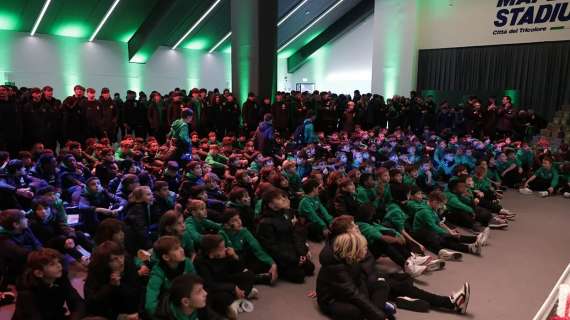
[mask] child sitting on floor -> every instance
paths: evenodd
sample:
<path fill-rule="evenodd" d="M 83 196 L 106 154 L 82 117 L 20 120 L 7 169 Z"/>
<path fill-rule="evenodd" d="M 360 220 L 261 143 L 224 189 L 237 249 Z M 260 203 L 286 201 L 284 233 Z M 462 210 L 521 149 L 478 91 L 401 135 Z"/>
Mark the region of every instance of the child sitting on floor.
<path fill-rule="evenodd" d="M 237 315 L 240 311 L 240 305 L 244 299 L 256 299 L 259 291 L 253 287 L 255 279 L 254 273 L 245 269 L 234 249 L 226 247 L 223 238 L 219 235 L 205 235 L 202 240 L 202 254 L 196 258 L 196 266 L 199 274 L 204 279 L 206 290 L 209 292 L 208 301 L 214 310 L 221 314 L 226 314 L 229 319 L 236 319 Z"/>
<path fill-rule="evenodd" d="M 16 308 L 12 319 L 18 320 L 41 319 L 82 319 L 84 312 L 84 301 L 70 282 L 64 271 L 60 260 L 61 256 L 56 250 L 45 248 L 30 253 L 27 262 L 27 267 L 22 278 L 17 287 L 18 290 L 17 295 Z"/>
<path fill-rule="evenodd" d="M 173 279 L 180 275 L 191 273 L 196 274 L 195 269 L 190 259 L 186 258 L 179 239 L 173 236 L 163 236 L 156 241 L 154 245 L 154 253 L 158 256 L 159 262 L 153 266 L 150 274 L 146 292 L 145 305 L 145 311 L 150 316 L 154 315 L 160 302 L 161 293 L 166 292 L 170 287 Z"/>
<path fill-rule="evenodd" d="M 265 251 L 254 236 L 246 227 L 242 226 L 242 222 L 238 211 L 234 209 L 229 208 L 224 211 L 225 221 L 223 225 L 223 229 L 219 233 L 224 240 L 227 247 L 234 249 L 245 266 L 256 274 L 256 283 L 263 284 L 273 284 L 278 279 L 277 266 L 273 259 Z"/>

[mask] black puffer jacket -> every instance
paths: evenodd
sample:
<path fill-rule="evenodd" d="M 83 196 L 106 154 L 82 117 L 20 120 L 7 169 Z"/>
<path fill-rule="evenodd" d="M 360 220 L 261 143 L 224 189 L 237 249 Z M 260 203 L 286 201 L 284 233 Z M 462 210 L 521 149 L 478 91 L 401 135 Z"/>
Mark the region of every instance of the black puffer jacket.
<path fill-rule="evenodd" d="M 274 258 L 278 266 L 285 266 L 298 263 L 300 256 L 304 256 L 308 253 L 308 248 L 306 244 L 306 234 L 305 230 L 295 227 L 291 220 L 291 215 L 288 213 L 274 211 L 266 207 L 263 211 L 263 216 L 259 223 L 257 231 L 257 238 L 269 255 Z"/>
<path fill-rule="evenodd" d="M 325 310 L 328 309 L 328 305 L 336 301 L 342 301 L 358 307 L 366 319 L 372 320 L 377 319 L 384 320 L 386 316 L 381 308 L 373 304 L 369 297 L 368 283 L 376 282 L 380 274 L 376 271 L 374 258 L 368 253 L 365 259 L 359 263 L 354 265 L 350 265 L 336 258 L 332 249 L 332 241 L 327 241 L 319 256 L 321 268 L 317 278 L 316 288 L 317 294 L 317 301 L 320 307 Z M 390 289 L 386 284 L 386 290 Z"/>

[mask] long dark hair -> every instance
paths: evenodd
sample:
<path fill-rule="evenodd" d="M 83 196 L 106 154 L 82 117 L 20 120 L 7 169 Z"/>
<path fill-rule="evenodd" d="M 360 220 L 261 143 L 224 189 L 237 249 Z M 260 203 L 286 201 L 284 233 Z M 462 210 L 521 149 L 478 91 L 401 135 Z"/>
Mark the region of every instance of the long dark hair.
<path fill-rule="evenodd" d="M 106 283 L 109 279 L 111 272 L 109 265 L 111 259 L 111 255 L 124 255 L 125 253 L 124 249 L 120 245 L 113 241 L 105 241 L 96 247 L 90 261 L 88 268 L 89 276 L 94 277 L 100 281 Z"/>

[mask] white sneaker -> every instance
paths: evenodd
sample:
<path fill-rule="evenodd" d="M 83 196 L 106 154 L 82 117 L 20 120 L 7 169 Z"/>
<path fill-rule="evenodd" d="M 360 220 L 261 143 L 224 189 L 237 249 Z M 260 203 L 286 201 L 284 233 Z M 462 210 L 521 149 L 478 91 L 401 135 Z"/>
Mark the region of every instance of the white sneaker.
<path fill-rule="evenodd" d="M 429 255 L 425 256 L 421 256 L 414 254 L 416 253 L 411 253 L 411 257 L 410 257 L 415 265 L 427 265 L 433 258 L 430 256 Z"/>
<path fill-rule="evenodd" d="M 477 241 L 480 245 L 481 246 L 486 246 L 490 233 L 490 229 L 491 228 L 487 227 L 477 236 Z"/>
<path fill-rule="evenodd" d="M 450 261 L 458 261 L 462 259 L 462 254 L 458 252 L 453 251 L 446 249 L 441 249 L 438 253 L 439 258 L 443 260 Z"/>
<path fill-rule="evenodd" d="M 499 214 L 504 215 L 508 217 L 515 217 L 516 215 L 517 214 L 511 211 L 512 210 L 504 209 L 504 208 L 500 210 Z"/>
<path fill-rule="evenodd" d="M 250 301 L 245 299 L 240 299 L 239 301 L 238 299 L 239 305 L 239 312 L 242 313 L 244 312 L 248 313 L 253 312 L 254 308 L 254 306 L 253 302 Z"/>
<path fill-rule="evenodd" d="M 461 314 L 465 314 L 466 312 L 470 297 L 470 286 L 468 282 L 466 282 L 463 287 L 462 289 L 457 292 L 452 294 L 450 297 L 451 302 L 454 304 L 455 308 L 454 308 L 457 313 Z"/>
<path fill-rule="evenodd" d="M 543 197 L 547 197 L 549 196 L 549 192 L 547 191 L 539 191 L 541 192 L 537 192 L 537 193 L 539 196 L 545 198 Z"/>
<path fill-rule="evenodd" d="M 492 229 L 503 229 L 508 227 L 508 221 L 497 217 L 498 216 L 496 216 L 492 218 L 488 226 Z"/>
<path fill-rule="evenodd" d="M 523 194 L 524 195 L 529 195 L 533 194 L 533 191 L 531 189 L 527 188 L 521 188 L 520 190 L 519 188 L 519 193 Z"/>
<path fill-rule="evenodd" d="M 564 198 L 570 198 L 570 192 L 564 192 L 563 195 Z"/>
<path fill-rule="evenodd" d="M 408 274 L 412 277 L 415 278 L 421 275 L 426 271 L 427 267 L 423 266 L 415 265 L 411 259 L 410 257 L 406 262 L 404 269 L 404 272 Z"/>
<path fill-rule="evenodd" d="M 444 261 L 441 259 L 434 259 L 436 260 L 432 260 L 425 266 L 427 267 L 427 271 L 430 272 L 442 270 L 445 266 L 445 261 Z"/>
<path fill-rule="evenodd" d="M 468 243 L 469 252 L 475 255 L 480 255 L 481 253 L 481 245 L 480 243 L 476 241 L 475 243 L 469 244 Z"/>
<path fill-rule="evenodd" d="M 254 287 L 255 288 L 252 288 L 248 296 L 247 295 L 247 299 L 257 299 L 259 294 L 259 290 L 258 289 Z"/>

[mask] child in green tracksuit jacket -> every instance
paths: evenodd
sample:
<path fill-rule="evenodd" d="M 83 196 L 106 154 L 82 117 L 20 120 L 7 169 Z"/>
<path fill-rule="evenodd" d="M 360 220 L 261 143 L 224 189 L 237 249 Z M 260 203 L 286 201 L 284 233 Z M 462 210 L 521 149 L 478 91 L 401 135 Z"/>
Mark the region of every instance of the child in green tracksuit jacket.
<path fill-rule="evenodd" d="M 154 250 L 159 258 L 159 261 L 151 270 L 147 287 L 145 302 L 145 310 L 150 316 L 154 315 L 159 304 L 159 298 L 162 292 L 170 288 L 172 280 L 178 276 L 190 273 L 195 274 L 196 272 L 192 262 L 185 255 L 179 239 L 173 236 L 163 236 L 156 241 L 154 245 Z"/>
<path fill-rule="evenodd" d="M 500 175 L 502 181 L 505 186 L 512 187 L 519 185 L 522 179 L 523 170 L 518 164 L 515 158 L 514 150 L 508 149 L 505 153 L 501 153 L 498 157 L 496 164 L 497 170 Z"/>
<path fill-rule="evenodd" d="M 373 204 L 376 208 L 378 203 L 377 194 L 377 189 L 376 191 L 374 180 L 371 174 L 365 173 L 360 176 L 360 184 L 357 188 L 356 193 L 356 197 L 357 201 L 361 204 Z"/>
<path fill-rule="evenodd" d="M 202 240 L 202 235 L 208 231 L 212 231 L 216 232 L 220 230 L 222 226 L 220 224 L 207 219 L 207 213 L 206 204 L 201 200 L 191 200 L 190 203 L 189 208 L 191 215 L 185 221 L 186 228 L 190 235 L 194 243 L 194 247 L 199 247 Z"/>
<path fill-rule="evenodd" d="M 552 166 L 552 158 L 545 157 L 542 162 L 542 166 L 526 181 L 522 190 L 521 188 L 521 193 L 527 193 L 538 192 L 539 196 L 546 197 L 554 194 L 559 183 L 559 177 L 558 170 Z"/>
<path fill-rule="evenodd" d="M 381 224 L 370 222 L 374 213 L 374 208 L 370 205 L 361 205 L 354 217 L 361 234 L 367 239 L 369 251 L 376 257 L 383 255 L 386 255 L 404 269 L 407 261 L 411 255 L 410 251 L 405 246 L 405 238 L 397 231 L 392 228 L 387 227 Z"/>
<path fill-rule="evenodd" d="M 227 208 L 224 212 L 224 223 L 223 228 L 219 233 L 228 248 L 233 248 L 247 269 L 253 271 L 256 275 L 256 283 L 271 284 L 277 280 L 277 265 L 273 259 L 262 247 L 258 241 L 248 229 L 243 227 L 239 212 L 235 209 Z"/>
<path fill-rule="evenodd" d="M 413 223 L 414 219 L 415 213 L 424 207 L 429 206 L 424 198 L 424 193 L 419 187 L 414 185 L 410 187 L 410 198 L 405 204 L 403 208 L 405 213 L 409 217 L 409 221 Z"/>
<path fill-rule="evenodd" d="M 447 207 L 448 211 L 446 216 L 451 223 L 464 227 L 477 230 L 480 228 L 479 224 L 487 228 L 492 217 L 491 212 L 482 208 L 477 207 L 473 199 L 468 193 L 468 191 L 465 177 L 453 177 L 448 184 L 448 191 L 444 193 L 447 198 Z"/>
<path fill-rule="evenodd" d="M 420 241 L 426 245 L 429 250 L 437 254 L 441 259 L 457 259 L 462 256 L 448 252 L 444 249 L 450 249 L 462 252 L 479 254 L 481 246 L 485 244 L 488 232 L 482 234 L 478 243 L 478 238 L 473 236 L 464 236 L 455 230 L 451 229 L 441 222 L 437 210 L 441 209 L 445 206 L 446 198 L 443 192 L 435 191 L 429 194 L 428 205 L 423 207 L 415 213 L 412 229 L 414 236 Z"/>
<path fill-rule="evenodd" d="M 410 188 L 402 183 L 393 183 L 391 186 L 392 198 L 395 200 L 386 207 L 386 214 L 382 222 L 383 225 L 391 227 L 401 234 L 402 234 L 406 241 L 408 248 L 413 249 L 422 253 L 425 251 L 425 247 L 417 241 L 407 232 L 410 221 L 408 221 L 408 217 L 402 209 L 405 203 L 409 200 L 410 192 Z"/>
<path fill-rule="evenodd" d="M 308 225 L 309 238 L 314 241 L 319 242 L 325 238 L 328 234 L 328 228 L 334 218 L 329 214 L 327 209 L 323 206 L 319 199 L 320 185 L 318 181 L 314 179 L 309 179 L 303 184 L 303 188 L 305 195 L 301 200 L 298 207 L 298 215 L 306 220 Z"/>
<path fill-rule="evenodd" d="M 172 282 L 172 284 L 168 291 L 168 303 L 163 304 L 159 309 L 155 315 L 155 319 L 182 320 L 188 320 L 211 319 L 211 311 L 206 307 L 207 299 L 207 293 L 204 289 L 204 284 L 202 279 L 196 275 L 190 274 L 185 274 L 175 278 Z"/>

